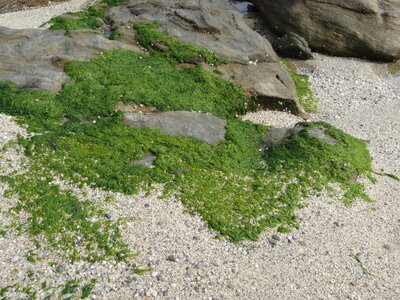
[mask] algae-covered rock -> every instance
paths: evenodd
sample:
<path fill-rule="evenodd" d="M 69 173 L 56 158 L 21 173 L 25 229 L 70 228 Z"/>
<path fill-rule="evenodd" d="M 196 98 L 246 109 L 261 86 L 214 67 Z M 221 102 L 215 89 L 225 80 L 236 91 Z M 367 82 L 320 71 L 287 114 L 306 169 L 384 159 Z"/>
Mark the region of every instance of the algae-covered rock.
<path fill-rule="evenodd" d="M 311 136 L 330 145 L 334 145 L 338 142 L 332 137 L 325 133 L 329 129 L 322 124 L 318 126 L 312 127 L 305 126 L 304 123 L 300 123 L 291 128 L 272 128 L 267 131 L 263 138 L 263 142 L 266 148 L 275 147 L 279 146 L 283 143 L 285 139 L 292 139 L 298 137 L 302 133 L 306 133 Z"/>
<path fill-rule="evenodd" d="M 107 13 L 107 18 L 114 30 L 133 25 L 142 22 L 146 23 L 159 22 L 160 26 L 156 29 L 185 43 L 204 47 L 212 51 L 215 55 L 224 59 L 230 64 L 220 66 L 224 78 L 242 85 L 248 93 L 259 96 L 261 101 L 272 103 L 281 102 L 287 104 L 284 108 L 289 108 L 294 113 L 302 117 L 308 117 L 296 98 L 295 85 L 287 71 L 279 62 L 277 56 L 268 40 L 248 26 L 243 17 L 228 10 L 221 4 L 211 0 L 195 1 L 152 1 L 130 0 L 123 6 L 110 8 Z M 151 50 L 157 50 L 159 43 L 156 38 L 151 44 Z"/>
<path fill-rule="evenodd" d="M 0 26 L 0 81 L 8 81 L 13 83 L 19 88 L 29 88 L 38 89 L 55 92 L 60 90 L 62 83 L 68 81 L 69 77 L 63 72 L 63 68 L 66 62 L 73 60 L 87 61 L 94 57 L 96 53 L 118 49 L 135 50 L 139 48 L 135 45 L 130 45 L 107 39 L 100 32 L 92 30 L 83 30 L 71 31 L 67 34 L 63 31 L 55 31 L 28 29 L 16 30 Z"/>
<path fill-rule="evenodd" d="M 303 123 L 297 123 L 293 128 L 283 128 L 271 129 L 265 134 L 263 138 L 266 149 L 266 161 L 269 171 L 274 173 L 281 174 L 286 181 L 297 180 L 300 185 L 309 186 L 315 189 L 331 189 L 330 184 L 337 184 L 341 187 L 343 194 L 341 198 L 347 204 L 351 203 L 355 198 L 359 197 L 367 201 L 371 200 L 365 192 L 364 184 L 354 182 L 354 176 L 363 175 L 373 180 L 371 175 L 373 172 L 371 165 L 372 161 L 365 142 L 358 139 L 340 130 L 325 122 L 317 122 Z"/>

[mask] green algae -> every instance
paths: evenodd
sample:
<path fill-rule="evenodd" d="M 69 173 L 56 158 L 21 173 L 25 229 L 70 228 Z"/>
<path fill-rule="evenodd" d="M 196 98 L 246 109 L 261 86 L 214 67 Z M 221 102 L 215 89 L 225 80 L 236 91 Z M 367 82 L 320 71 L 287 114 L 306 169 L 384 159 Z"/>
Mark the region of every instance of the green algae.
<path fill-rule="evenodd" d="M 97 282 L 97 279 L 93 278 L 84 283 L 80 280 L 72 279 L 74 280 L 67 280 L 64 284 L 56 286 L 49 286 L 46 281 L 41 281 L 39 285 L 40 287 L 36 289 L 30 284 L 26 286 L 22 284 L 15 284 L 3 287 L 0 287 L 0 296 L 2 300 L 8 300 L 7 294 L 12 292 L 12 293 L 20 295 L 18 299 L 28 299 L 33 300 L 38 299 L 38 292 L 45 295 L 42 299 L 84 299 L 88 298 L 91 294 L 93 289 Z"/>
<path fill-rule="evenodd" d="M 238 85 L 223 80 L 197 66 L 182 70 L 177 70 L 174 63 L 161 54 L 157 54 L 150 56 L 123 50 L 117 50 L 102 54 L 88 62 L 70 62 L 66 64 L 65 71 L 73 81 L 64 84 L 63 89 L 57 94 L 41 91 L 25 89 L 16 89 L 11 83 L 0 83 L 0 112 L 22 117 L 30 125 L 30 129 L 36 131 L 48 130 L 57 125 L 64 119 L 77 121 L 88 120 L 111 115 L 114 111 L 117 103 L 121 101 L 127 103 L 141 104 L 147 106 L 153 106 L 162 111 L 171 110 L 193 110 L 211 113 L 217 116 L 225 118 L 232 118 L 237 114 L 244 113 L 246 98 L 243 91 Z"/>
<path fill-rule="evenodd" d="M 49 30 L 64 30 L 66 31 L 82 29 L 96 29 L 100 27 L 102 23 L 99 19 L 105 20 L 105 16 L 106 10 L 110 7 L 118 6 L 123 4 L 123 0 L 100 0 L 86 10 L 78 12 L 69 12 L 63 15 L 51 18 L 49 21 L 41 25 L 42 27 L 48 24 L 50 25 Z"/>
<path fill-rule="evenodd" d="M 3 177 L 11 187 L 10 193 L 19 194 L 20 202 L 16 209 L 27 211 L 32 216 L 24 228 L 33 236 L 42 235 L 55 248 L 64 245 L 66 250 L 76 248 L 74 243 L 79 235 L 88 252 L 76 259 L 100 260 L 110 256 L 122 259 L 129 251 L 124 247 L 117 225 L 106 220 L 88 222 L 92 216 L 100 216 L 101 212 L 88 201 L 79 201 L 69 192 L 61 189 L 56 185 L 46 186 L 56 176 L 68 182 L 132 195 L 142 190 L 150 191 L 156 182 L 164 185 L 164 197 L 175 195 L 191 211 L 198 213 L 211 229 L 235 242 L 248 239 L 255 240 L 267 228 L 276 228 L 283 233 L 298 226 L 295 211 L 305 205 L 304 200 L 311 192 L 325 189 L 332 190 L 331 185 L 338 184 L 343 194 L 341 199 L 347 204 L 359 198 L 369 201 L 362 184 L 350 182 L 355 175 L 371 176 L 372 171 L 369 153 L 364 143 L 325 123 L 303 123 L 304 128 L 323 125 L 327 129 L 326 133 L 338 142 L 333 146 L 311 136 L 304 130 L 298 137 L 287 140 L 278 147 L 262 152 L 262 138 L 268 127 L 241 120 L 235 116 L 244 112 L 247 99 L 240 87 L 203 70 L 200 65 L 182 70 L 176 70 L 176 64 L 188 58 L 201 55 L 209 63 L 218 64 L 216 57 L 200 48 L 188 46 L 166 37 L 156 30 L 158 24 L 137 24 L 138 39 L 149 50 L 150 55 L 121 50 L 106 52 L 88 62 L 69 62 L 64 69 L 73 81 L 64 84 L 62 90 L 56 94 L 27 90 L 18 90 L 8 83 L 0 84 L 0 111 L 17 116 L 40 134 L 19 141 L 30 160 L 30 174 Z M 193 138 L 172 137 L 154 129 L 133 129 L 121 123 L 121 113 L 115 113 L 117 102 L 140 104 L 162 110 L 195 110 L 209 113 L 227 120 L 225 140 L 217 147 Z M 155 155 L 154 168 L 132 166 L 131 162 L 142 158 L 149 153 Z M 69 230 L 61 237 L 62 243 L 57 243 L 56 232 L 63 226 Z M 56 221 L 47 205 L 53 206 L 64 218 Z M 162 41 L 167 48 L 164 52 L 153 49 L 152 44 Z M 71 224 L 77 223 L 84 229 L 73 229 Z"/>
<path fill-rule="evenodd" d="M 90 200 L 81 201 L 68 190 L 61 190 L 57 184 L 52 184 L 54 178 L 48 174 L 35 170 L 35 163 L 33 163 L 29 173 L 15 176 L 1 176 L 1 180 L 9 184 L 9 189 L 5 192 L 4 197 L 10 197 L 18 194 L 19 202 L 12 210 L 15 214 L 15 229 L 22 233 L 26 233 L 33 238 L 41 239 L 61 256 L 73 261 L 85 260 L 94 262 L 109 258 L 126 261 L 133 254 L 121 240 L 120 226 L 122 222 L 112 222 L 104 217 L 104 212 Z M 25 222 L 21 222 L 18 217 L 21 211 L 28 212 L 29 216 Z M 32 250 L 29 251 L 28 261 L 35 262 L 36 260 Z"/>
<path fill-rule="evenodd" d="M 310 84 L 308 76 L 304 75 L 297 74 L 296 68 L 293 64 L 286 60 L 280 57 L 280 61 L 287 69 L 291 77 L 295 84 L 296 88 L 296 92 L 300 103 L 306 112 L 311 113 L 318 113 L 318 105 L 319 99 L 315 97 Z"/>
<path fill-rule="evenodd" d="M 195 57 L 202 57 L 206 63 L 217 66 L 225 62 L 225 60 L 218 58 L 209 50 L 203 47 L 196 46 L 183 43 L 156 30 L 160 25 L 160 23 L 138 23 L 133 26 L 137 34 L 136 39 L 141 45 L 151 52 L 161 52 L 157 48 L 153 47 L 157 44 L 161 44 L 165 49 L 164 54 L 166 57 L 179 63 L 184 63 L 187 59 Z"/>

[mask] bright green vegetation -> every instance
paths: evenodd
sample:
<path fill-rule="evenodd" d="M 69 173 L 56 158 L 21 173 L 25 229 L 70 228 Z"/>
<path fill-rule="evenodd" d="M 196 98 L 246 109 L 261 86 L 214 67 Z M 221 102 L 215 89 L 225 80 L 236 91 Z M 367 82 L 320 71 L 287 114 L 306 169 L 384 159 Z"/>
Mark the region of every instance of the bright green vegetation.
<path fill-rule="evenodd" d="M 133 271 L 133 273 L 138 275 L 142 275 L 149 272 L 153 271 L 153 269 L 147 269 L 135 268 Z"/>
<path fill-rule="evenodd" d="M 126 103 L 130 102 L 147 106 L 154 106 L 161 110 L 193 110 L 211 113 L 219 117 L 230 118 L 244 111 L 246 96 L 238 85 L 225 81 L 204 70 L 199 66 L 182 70 L 175 70 L 175 64 L 162 55 L 156 54 L 150 56 L 123 50 L 119 50 L 105 53 L 90 62 L 71 62 L 66 65 L 65 72 L 75 81 L 64 84 L 63 90 L 56 94 L 40 91 L 15 89 L 10 83 L 0 83 L 0 111 L 11 115 L 22 116 L 31 126 L 31 130 L 37 131 L 50 129 L 65 119 L 76 121 L 89 120 L 99 117 L 109 116 L 113 113 L 117 102 L 121 101 Z"/>
<path fill-rule="evenodd" d="M 107 8 L 121 5 L 123 2 L 123 0 L 100 0 L 95 4 L 84 11 L 78 12 L 69 12 L 62 16 L 58 16 L 51 19 L 47 22 L 41 26 L 48 24 L 52 25 L 48 28 L 51 30 L 63 30 L 70 31 L 68 30 L 87 29 L 95 29 L 101 26 L 101 22 L 96 19 L 105 19 L 105 13 Z"/>
<path fill-rule="evenodd" d="M 12 210 L 15 216 L 15 228 L 20 232 L 28 233 L 33 239 L 44 239 L 51 247 L 70 260 L 75 261 L 83 259 L 89 261 L 98 261 L 110 257 L 120 260 L 125 260 L 132 255 L 126 245 L 122 242 L 119 228 L 120 222 L 112 222 L 103 216 L 104 212 L 100 209 L 90 200 L 80 201 L 69 190 L 61 190 L 57 184 L 51 184 L 53 177 L 39 170 L 33 160 L 29 174 L 10 176 L 2 176 L 0 179 L 8 183 L 10 188 L 3 196 L 10 197 L 14 194 L 19 195 L 19 202 Z M 23 223 L 19 220 L 18 216 L 21 211 L 28 212 L 30 217 Z M 29 250 L 28 261 L 35 262 L 36 258 L 32 251 Z M 77 245 L 78 241 L 81 246 Z"/>
<path fill-rule="evenodd" d="M 315 190 L 331 189 L 330 184 L 336 183 L 340 185 L 343 192 L 342 200 L 349 205 L 355 198 L 359 197 L 367 201 L 372 201 L 365 192 L 362 183 L 352 182 L 355 177 L 359 175 L 364 175 L 374 181 L 370 155 L 365 143 L 343 132 L 324 122 L 314 122 L 312 123 L 301 123 L 305 128 L 298 137 L 286 140 L 278 147 L 270 149 L 267 155 L 267 162 L 269 171 L 275 174 L 280 174 L 284 182 L 298 181 L 292 188 L 307 190 L 307 186 L 312 186 Z M 313 137 L 307 133 L 307 129 L 321 125 L 327 129 L 324 133 L 336 140 L 338 144 L 332 145 Z"/>
<path fill-rule="evenodd" d="M 7 293 L 13 292 L 18 294 L 20 298 L 17 299 L 28 299 L 33 300 L 38 299 L 37 295 L 39 291 L 43 292 L 47 296 L 39 299 L 53 299 L 57 298 L 62 299 L 85 299 L 89 297 L 94 287 L 98 280 L 92 277 L 86 284 L 82 284 L 80 280 L 68 280 L 64 285 L 58 286 L 48 286 L 46 281 L 41 282 L 39 290 L 32 288 L 32 286 L 26 287 L 20 284 L 16 284 L 9 286 L 4 287 L 0 287 L 0 296 L 2 300 L 7 300 Z"/>
<path fill-rule="evenodd" d="M 311 89 L 309 80 L 307 75 L 301 75 L 296 73 L 296 68 L 293 64 L 286 60 L 280 57 L 280 61 L 288 70 L 290 75 L 294 82 L 296 86 L 296 90 L 299 101 L 302 106 L 306 112 L 312 113 L 316 113 L 318 110 L 318 104 L 319 100 L 315 97 L 313 92 Z"/>
<path fill-rule="evenodd" d="M 175 39 L 168 36 L 156 30 L 160 25 L 159 23 L 137 23 L 134 27 L 137 33 L 137 41 L 143 46 L 151 52 L 155 52 L 159 51 L 153 46 L 158 43 L 162 45 L 168 50 L 164 52 L 164 56 L 165 56 L 179 63 L 185 62 L 186 59 L 194 57 L 203 57 L 206 63 L 215 65 L 219 65 L 226 62 L 224 60 L 218 58 L 209 50 L 203 47 L 199 47 L 187 44 L 184 44 Z"/>
<path fill-rule="evenodd" d="M 65 72 L 73 79 L 57 94 L 15 89 L 11 84 L 0 84 L 0 111 L 17 116 L 40 134 L 19 141 L 30 160 L 30 173 L 3 177 L 10 185 L 9 195 L 18 194 L 21 202 L 14 210 L 28 212 L 31 217 L 23 227 L 33 236 L 44 237 L 53 248 L 70 251 L 75 259 L 99 260 L 110 256 L 122 260 L 129 254 L 120 238 L 117 224 L 101 218 L 102 211 L 89 201 L 78 201 L 72 193 L 54 185 L 47 185 L 55 175 L 70 182 L 133 195 L 142 189 L 150 191 L 153 183 L 164 184 L 164 196 L 175 195 L 185 204 L 188 210 L 198 213 L 211 229 L 235 242 L 247 239 L 254 240 L 268 227 L 277 227 L 280 232 L 298 226 L 295 211 L 304 205 L 303 200 L 310 192 L 327 188 L 332 190 L 331 185 L 337 183 L 344 192 L 343 201 L 350 204 L 357 196 L 369 201 L 361 184 L 350 182 L 356 174 L 369 176 L 371 172 L 371 159 L 364 143 L 325 123 L 305 123 L 306 127 L 322 125 L 329 129 L 325 132 L 337 141 L 336 145 L 327 144 L 303 132 L 297 138 L 291 139 L 265 153 L 261 152 L 263 136 L 267 127 L 240 120 L 234 116 L 243 113 L 247 99 L 240 87 L 203 70 L 200 65 L 179 71 L 174 66 L 186 58 L 200 55 L 197 47 L 185 46 L 156 32 L 157 24 L 137 24 L 138 39 L 147 47 L 155 40 L 163 42 L 169 49 L 163 53 L 151 49 L 150 56 L 121 50 L 105 53 L 89 62 L 71 62 L 66 65 Z M 154 129 L 132 129 L 121 123 L 121 113 L 113 112 L 118 102 L 141 104 L 155 107 L 159 110 L 195 110 L 210 113 L 227 121 L 225 140 L 217 147 L 192 138 L 171 137 Z M 132 165 L 131 161 L 140 159 L 149 153 L 155 155 L 154 168 Z M 84 251 L 77 253 L 75 242 L 79 236 Z M 201 52 L 209 64 L 216 57 Z M 55 214 L 64 216 L 56 220 Z"/>

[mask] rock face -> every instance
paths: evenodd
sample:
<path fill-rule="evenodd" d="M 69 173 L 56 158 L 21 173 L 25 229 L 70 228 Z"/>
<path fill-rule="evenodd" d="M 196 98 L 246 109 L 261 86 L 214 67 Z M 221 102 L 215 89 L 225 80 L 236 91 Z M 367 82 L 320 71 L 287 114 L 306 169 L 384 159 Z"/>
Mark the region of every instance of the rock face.
<path fill-rule="evenodd" d="M 382 60 L 393 60 L 400 57 L 400 0 L 354 0 L 350 1 L 334 0 L 255 0 L 255 1 L 271 27 L 282 35 L 291 32 L 297 33 L 306 39 L 311 48 L 334 55 L 343 56 L 350 56 Z"/>
<path fill-rule="evenodd" d="M 8 81 L 13 83 L 20 88 L 35 88 L 55 92 L 61 89 L 62 83 L 70 79 L 63 71 L 64 64 L 68 61 L 75 60 L 87 61 L 94 57 L 94 54 L 103 51 L 119 49 L 138 50 L 138 48 L 132 45 L 125 44 L 105 38 L 100 32 L 88 30 L 84 30 L 70 31 L 68 35 L 63 31 L 36 30 L 32 29 L 16 30 L 4 27 L 0 27 L 0 81 Z"/>
<path fill-rule="evenodd" d="M 290 138 L 294 138 L 299 135 L 300 132 L 306 128 L 300 124 L 296 124 L 293 128 L 272 128 L 267 131 L 263 138 L 263 142 L 265 149 L 278 146 L 286 139 Z M 308 134 L 314 137 L 331 145 L 333 145 L 337 143 L 335 139 L 325 134 L 325 130 L 328 129 L 323 126 L 318 126 L 308 129 L 306 129 Z"/>
<path fill-rule="evenodd" d="M 223 139 L 224 141 L 226 121 L 213 116 L 201 113 L 185 111 L 174 111 L 170 112 L 165 112 L 145 114 L 133 113 L 124 113 L 124 123 L 133 128 L 155 128 L 170 135 L 185 137 L 191 136 L 204 141 L 210 144 L 215 145 L 219 144 Z"/>
<path fill-rule="evenodd" d="M 224 1 L 202 0 L 168 0 L 158 1 L 130 0 L 123 6 L 111 8 L 108 12 L 107 17 L 113 29 L 120 30 L 139 22 L 160 22 L 159 30 L 178 39 L 183 42 L 205 47 L 211 50 L 218 56 L 226 59 L 230 64 L 221 67 L 225 79 L 241 84 L 247 92 L 259 96 L 261 101 L 270 102 L 291 102 L 295 113 L 305 118 L 306 114 L 298 102 L 293 81 L 285 68 L 279 63 L 278 58 L 271 45 L 268 41 L 249 27 L 243 17 L 225 9 L 222 5 L 228 5 Z"/>
<path fill-rule="evenodd" d="M 303 60 L 312 59 L 313 57 L 307 41 L 296 33 L 291 32 L 276 40 L 273 44 L 274 50 L 284 57 L 290 58 L 303 59 Z"/>

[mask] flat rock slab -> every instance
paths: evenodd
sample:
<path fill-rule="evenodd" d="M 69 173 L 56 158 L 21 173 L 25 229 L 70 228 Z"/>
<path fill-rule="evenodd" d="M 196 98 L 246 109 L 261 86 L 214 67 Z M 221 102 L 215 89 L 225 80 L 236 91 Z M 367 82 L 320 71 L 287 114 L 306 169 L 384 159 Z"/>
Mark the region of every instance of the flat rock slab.
<path fill-rule="evenodd" d="M 185 111 L 173 111 L 169 112 L 163 112 L 146 114 L 132 113 L 124 113 L 124 123 L 133 128 L 155 128 L 166 134 L 183 137 L 194 137 L 213 145 L 218 145 L 224 138 L 226 132 L 225 127 L 228 123 L 226 121 L 213 116 L 202 113 Z"/>

